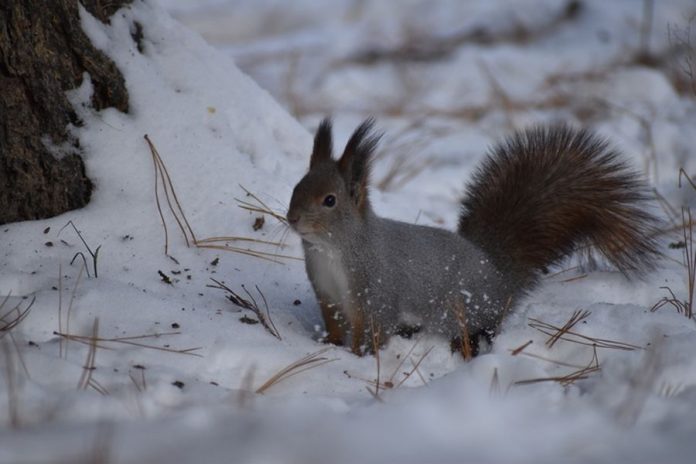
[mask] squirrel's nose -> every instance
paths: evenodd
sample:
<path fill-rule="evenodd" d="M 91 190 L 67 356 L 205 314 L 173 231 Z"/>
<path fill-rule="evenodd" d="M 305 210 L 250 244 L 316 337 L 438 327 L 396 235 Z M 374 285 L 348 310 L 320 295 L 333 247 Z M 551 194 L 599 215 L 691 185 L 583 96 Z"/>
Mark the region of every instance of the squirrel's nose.
<path fill-rule="evenodd" d="M 300 218 L 299 215 L 289 214 L 286 217 L 289 224 L 293 225 L 298 223 Z"/>

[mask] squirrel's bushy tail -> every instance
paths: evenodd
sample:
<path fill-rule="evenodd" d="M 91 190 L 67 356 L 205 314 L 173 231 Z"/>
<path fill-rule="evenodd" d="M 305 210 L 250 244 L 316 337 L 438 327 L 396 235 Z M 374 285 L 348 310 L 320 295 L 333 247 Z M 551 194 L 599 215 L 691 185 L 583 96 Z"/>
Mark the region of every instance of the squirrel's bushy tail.
<path fill-rule="evenodd" d="M 512 271 L 525 280 L 523 287 L 533 284 L 538 273 L 584 246 L 589 246 L 598 251 L 624 273 L 639 273 L 651 269 L 658 254 L 654 235 L 659 221 L 648 211 L 649 192 L 638 174 L 627 166 L 618 152 L 611 149 L 606 141 L 584 130 L 575 130 L 563 125 L 540 127 L 517 133 L 493 149 L 468 185 L 459 224 L 459 233 L 476 243 L 488 253 L 500 268 Z"/>

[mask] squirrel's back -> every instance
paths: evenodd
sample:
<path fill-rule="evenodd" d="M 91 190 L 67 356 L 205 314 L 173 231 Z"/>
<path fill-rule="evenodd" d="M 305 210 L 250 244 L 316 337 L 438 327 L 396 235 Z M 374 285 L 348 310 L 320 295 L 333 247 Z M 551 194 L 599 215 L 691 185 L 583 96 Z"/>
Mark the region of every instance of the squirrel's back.
<path fill-rule="evenodd" d="M 534 285 L 539 273 L 584 246 L 598 251 L 624 273 L 640 273 L 651 268 L 658 253 L 654 237 L 658 221 L 646 208 L 650 198 L 649 191 L 641 179 L 603 139 L 585 130 L 576 130 L 564 125 L 538 127 L 517 133 L 493 148 L 468 185 L 459 224 L 459 233 L 485 250 L 501 270 L 512 272 L 521 280 L 520 286 L 527 289 Z"/>

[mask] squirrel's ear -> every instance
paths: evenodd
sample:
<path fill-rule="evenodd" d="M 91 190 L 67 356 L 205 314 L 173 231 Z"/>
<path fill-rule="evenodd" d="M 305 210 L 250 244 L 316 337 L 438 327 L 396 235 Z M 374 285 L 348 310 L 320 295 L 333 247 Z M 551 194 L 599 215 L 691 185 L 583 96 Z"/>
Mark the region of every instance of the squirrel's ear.
<path fill-rule="evenodd" d="M 310 170 L 321 162 L 327 160 L 331 159 L 333 147 L 332 136 L 332 123 L 330 118 L 324 118 L 320 124 L 315 135 L 313 149 L 310 161 Z"/>
<path fill-rule="evenodd" d="M 338 168 L 344 179 L 351 197 L 361 213 L 364 211 L 368 204 L 368 185 L 370 170 L 370 166 L 372 155 L 382 134 L 371 134 L 375 121 L 371 116 L 363 122 L 355 131 L 347 143 L 346 147 L 342 156 L 338 162 Z"/>

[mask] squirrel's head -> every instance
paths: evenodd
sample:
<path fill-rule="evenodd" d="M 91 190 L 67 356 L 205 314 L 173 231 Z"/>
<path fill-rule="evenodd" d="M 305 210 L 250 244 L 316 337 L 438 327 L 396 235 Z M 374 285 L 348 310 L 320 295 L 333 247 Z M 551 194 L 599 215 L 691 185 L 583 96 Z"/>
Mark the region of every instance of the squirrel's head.
<path fill-rule="evenodd" d="M 343 154 L 339 160 L 332 159 L 332 122 L 327 118 L 322 121 L 315 135 L 309 170 L 294 189 L 287 216 L 289 224 L 305 240 L 311 243 L 328 242 L 355 226 L 371 212 L 368 195 L 368 185 L 371 156 L 381 136 L 370 134 L 375 121 L 371 118 L 364 121 L 355 131 L 347 143 Z"/>

